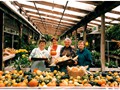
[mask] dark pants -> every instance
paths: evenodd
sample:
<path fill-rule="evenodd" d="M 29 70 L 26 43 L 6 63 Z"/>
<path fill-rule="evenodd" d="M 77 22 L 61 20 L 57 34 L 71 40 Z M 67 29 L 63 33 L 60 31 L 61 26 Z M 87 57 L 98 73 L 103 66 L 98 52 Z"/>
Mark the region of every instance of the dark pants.
<path fill-rule="evenodd" d="M 51 72 L 55 71 L 53 70 L 58 70 L 57 66 L 53 66 L 51 67 L 50 68 Z"/>

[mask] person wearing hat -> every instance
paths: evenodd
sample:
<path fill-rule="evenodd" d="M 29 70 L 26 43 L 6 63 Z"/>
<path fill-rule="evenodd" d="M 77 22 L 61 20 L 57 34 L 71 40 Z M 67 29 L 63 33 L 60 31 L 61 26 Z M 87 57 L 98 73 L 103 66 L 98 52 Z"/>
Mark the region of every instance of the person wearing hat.
<path fill-rule="evenodd" d="M 54 63 L 55 59 L 59 57 L 60 57 L 60 51 L 63 46 L 62 45 L 58 45 L 58 39 L 55 37 L 54 37 L 51 39 L 52 45 L 48 47 L 48 51 L 51 57 L 51 64 Z M 51 71 L 53 71 L 58 68 L 56 67 L 51 67 Z"/>
<path fill-rule="evenodd" d="M 71 44 L 72 42 L 70 38 L 66 38 L 64 41 L 64 45 L 66 45 L 61 49 L 60 53 L 60 57 L 67 55 L 65 56 L 73 58 L 76 56 L 74 48 L 72 48 Z M 67 66 L 64 66 L 60 67 L 60 69 L 61 73 L 63 70 L 63 72 L 67 72 L 66 69 Z M 74 65 L 74 64 L 73 63 L 73 65 Z"/>
<path fill-rule="evenodd" d="M 39 42 L 39 44 L 37 48 L 34 48 L 30 54 L 29 59 L 31 62 L 31 58 L 49 58 L 50 57 L 49 53 L 45 48 L 46 44 L 46 40 L 45 39 L 41 39 Z M 38 69 L 42 71 L 44 71 L 45 67 L 46 69 L 45 62 L 44 60 L 40 61 L 34 61 L 31 67 L 31 69 L 32 71 L 37 68 Z"/>

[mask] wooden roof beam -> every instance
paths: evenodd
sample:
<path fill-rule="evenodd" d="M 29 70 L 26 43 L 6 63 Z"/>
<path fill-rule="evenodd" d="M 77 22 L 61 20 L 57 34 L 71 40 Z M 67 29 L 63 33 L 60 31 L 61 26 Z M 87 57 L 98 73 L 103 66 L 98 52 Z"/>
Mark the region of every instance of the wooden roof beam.
<path fill-rule="evenodd" d="M 49 20 L 51 19 L 47 20 L 49 19 L 45 20 L 47 22 L 51 22 L 52 23 L 53 22 L 57 24 L 60 22 L 55 20 Z M 63 24 L 61 25 L 68 26 L 72 26 L 72 25 L 64 22 L 60 24 Z M 31 19 L 34 21 L 40 21 L 37 19 Z"/>
<path fill-rule="evenodd" d="M 40 11 L 46 12 L 59 15 L 62 15 L 62 13 L 61 12 L 53 11 L 41 8 L 38 8 L 39 12 Z M 84 17 L 80 16 L 79 16 L 68 14 L 64 14 L 64 16 L 67 16 L 68 17 L 80 19 Z M 36 10 L 35 7 L 23 4 L 18 3 L 20 4 L 20 6 L 27 8 L 33 9 Z"/>
<path fill-rule="evenodd" d="M 57 28 L 56 27 L 55 35 L 56 33 L 59 28 L 61 21 L 63 18 L 65 11 L 67 7 L 68 1 L 66 1 L 66 5 L 65 6 L 61 17 Z"/>
<path fill-rule="evenodd" d="M 34 1 L 37 3 L 43 5 L 54 7 L 62 9 L 64 9 L 64 6 L 59 4 L 52 3 L 44 1 Z M 68 6 L 67 6 L 66 10 L 74 11 L 77 12 L 86 13 L 86 14 L 90 12 L 90 11 L 80 9 Z"/>
<path fill-rule="evenodd" d="M 40 14 L 38 9 L 35 3 L 36 2 L 33 2 L 35 7 L 37 11 L 39 16 L 40 16 L 40 19 L 42 23 L 45 30 L 46 30 L 45 22 L 44 24 Z"/>
<path fill-rule="evenodd" d="M 103 3 L 103 1 L 78 1 L 80 2 L 93 5 L 97 6 Z"/>
<path fill-rule="evenodd" d="M 53 25 L 57 27 L 57 24 L 53 22 L 46 22 L 46 24 L 48 24 Z M 70 27 L 63 25 L 59 26 L 65 28 L 69 29 Z M 42 23 L 39 21 L 33 21 L 36 23 Z"/>
<path fill-rule="evenodd" d="M 62 20 L 70 22 L 77 23 L 79 21 L 76 21 L 68 19 L 63 18 Z M 56 19 L 60 19 L 60 17 L 52 16 L 53 15 L 48 15 L 45 17 L 48 17 Z M 36 16 L 28 14 L 30 18 L 31 17 L 32 19 L 32 17 L 36 18 L 40 18 L 37 16 Z M 46 14 L 41 14 L 41 16 L 46 16 L 44 15 Z"/>
<path fill-rule="evenodd" d="M 104 1 L 102 4 L 97 6 L 93 12 L 91 12 L 82 19 L 81 20 L 80 22 L 79 22 L 66 32 L 62 35 L 65 35 L 69 33 L 72 32 L 78 28 L 88 23 L 101 15 L 107 12 L 111 11 L 111 10 L 119 5 L 120 5 L 120 2 L 118 1 Z M 108 6 L 109 6 L 109 7 L 108 8 Z"/>

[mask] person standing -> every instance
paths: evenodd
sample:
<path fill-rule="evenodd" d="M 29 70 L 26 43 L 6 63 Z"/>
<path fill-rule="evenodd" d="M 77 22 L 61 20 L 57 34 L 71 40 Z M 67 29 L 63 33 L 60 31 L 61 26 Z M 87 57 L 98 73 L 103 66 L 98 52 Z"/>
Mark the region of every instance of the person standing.
<path fill-rule="evenodd" d="M 61 49 L 60 53 L 60 57 L 67 55 L 65 56 L 73 58 L 76 56 L 75 51 L 71 46 L 71 44 L 72 42 L 70 38 L 66 38 L 64 41 L 64 45 L 66 45 Z M 67 72 L 66 69 L 67 66 L 65 65 L 61 67 L 60 68 L 61 73 L 63 70 L 63 72 Z"/>
<path fill-rule="evenodd" d="M 52 45 L 48 47 L 48 51 L 51 57 L 51 63 L 50 61 L 51 64 L 54 63 L 56 58 L 60 57 L 60 51 L 63 46 L 62 45 L 58 45 L 58 40 L 55 36 L 51 39 Z M 52 72 L 53 71 L 58 68 L 56 67 L 52 67 L 50 68 Z"/>
<path fill-rule="evenodd" d="M 90 52 L 86 47 L 85 49 L 85 45 L 84 41 L 80 40 L 78 43 L 78 48 L 77 52 L 78 58 L 78 65 L 81 66 L 88 66 L 86 65 L 90 66 L 92 61 L 92 57 Z M 89 68 L 88 69 L 89 71 Z"/>
<path fill-rule="evenodd" d="M 37 48 L 34 48 L 30 54 L 29 58 L 30 62 L 32 58 L 49 58 L 50 57 L 49 53 L 45 48 L 46 44 L 46 40 L 45 39 L 41 39 L 39 42 L 39 44 Z M 32 72 L 34 69 L 38 69 L 42 71 L 46 68 L 45 63 L 45 61 L 41 60 L 43 61 L 34 61 L 31 67 Z"/>

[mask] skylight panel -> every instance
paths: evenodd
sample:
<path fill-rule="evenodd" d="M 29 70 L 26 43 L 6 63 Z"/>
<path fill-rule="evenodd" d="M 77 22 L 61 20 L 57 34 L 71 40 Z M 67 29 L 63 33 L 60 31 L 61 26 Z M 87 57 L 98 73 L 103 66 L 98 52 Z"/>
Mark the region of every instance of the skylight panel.
<path fill-rule="evenodd" d="M 112 10 L 120 12 L 120 5 L 115 8 Z"/>
<path fill-rule="evenodd" d="M 24 10 L 26 10 L 34 12 L 39 12 L 37 10 L 28 8 L 23 7 Z"/>
<path fill-rule="evenodd" d="M 101 26 L 101 22 L 94 21 L 90 21 L 93 23 L 100 24 Z"/>
<path fill-rule="evenodd" d="M 83 3 L 81 2 L 69 1 L 68 4 L 68 6 L 77 8 L 90 11 L 93 11 L 96 6 L 88 4 Z"/>
<path fill-rule="evenodd" d="M 18 0 L 19 3 L 27 5 L 34 6 L 34 3 L 33 2 L 29 2 L 25 0 Z"/>
<path fill-rule="evenodd" d="M 120 15 L 107 12 L 105 15 L 106 16 L 116 18 L 116 19 L 120 17 Z"/>
<path fill-rule="evenodd" d="M 111 19 L 106 19 L 105 17 L 105 22 L 109 22 L 113 20 Z M 101 17 L 97 17 L 99 18 L 96 18 L 96 20 L 101 20 Z"/>
<path fill-rule="evenodd" d="M 66 15 L 67 14 L 70 14 L 78 16 L 81 16 L 83 17 L 87 14 L 81 13 L 80 13 L 68 10 L 65 10 Z"/>
<path fill-rule="evenodd" d="M 119 25 L 120 21 L 115 21 L 117 20 L 110 22 L 112 23 L 116 23 L 114 24 L 118 23 Z"/>
<path fill-rule="evenodd" d="M 62 12 L 63 12 L 63 9 L 53 7 L 44 5 L 38 4 L 36 4 L 37 8 L 41 8 L 53 11 Z"/>

